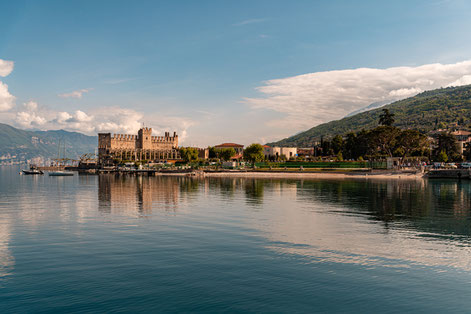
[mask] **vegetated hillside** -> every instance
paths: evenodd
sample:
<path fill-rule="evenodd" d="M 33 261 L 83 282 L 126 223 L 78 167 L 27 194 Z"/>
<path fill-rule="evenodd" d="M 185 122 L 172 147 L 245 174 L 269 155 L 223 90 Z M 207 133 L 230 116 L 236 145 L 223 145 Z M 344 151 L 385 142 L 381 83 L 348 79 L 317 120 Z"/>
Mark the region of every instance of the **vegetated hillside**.
<path fill-rule="evenodd" d="M 15 128 L 6 124 L 0 124 L 0 157 L 8 154 L 12 155 L 23 156 L 26 158 L 31 158 L 40 156 L 56 158 L 58 155 L 59 141 L 61 148 L 61 158 L 64 157 L 64 145 L 65 147 L 65 157 L 74 158 L 86 153 L 93 153 L 97 145 L 97 136 L 88 136 L 80 133 L 61 130 L 47 131 L 27 131 Z"/>
<path fill-rule="evenodd" d="M 458 123 L 460 127 L 467 127 L 471 121 L 471 84 L 466 86 L 443 88 L 421 93 L 415 96 L 372 110 L 319 125 L 308 130 L 277 142 L 268 143 L 267 145 L 274 146 L 289 146 L 308 147 L 313 146 L 314 141 L 319 141 L 321 137 L 328 138 L 332 137 L 338 134 L 343 135 L 350 132 L 356 132 L 365 129 L 373 128 L 378 125 L 379 116 L 386 107 L 390 112 L 395 114 L 395 126 L 405 129 L 416 129 L 422 132 L 428 132 L 438 128 L 448 127 Z"/>

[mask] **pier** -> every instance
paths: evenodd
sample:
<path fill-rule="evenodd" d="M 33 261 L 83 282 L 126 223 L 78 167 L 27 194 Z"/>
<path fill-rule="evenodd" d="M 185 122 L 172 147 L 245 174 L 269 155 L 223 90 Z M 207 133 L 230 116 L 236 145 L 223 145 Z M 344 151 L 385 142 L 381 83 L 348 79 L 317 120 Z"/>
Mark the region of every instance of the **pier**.
<path fill-rule="evenodd" d="M 429 171 L 426 176 L 426 177 L 430 178 L 439 179 L 444 179 L 448 178 L 457 179 L 470 179 L 471 177 L 471 170 L 469 169 L 435 169 L 430 171 Z"/>

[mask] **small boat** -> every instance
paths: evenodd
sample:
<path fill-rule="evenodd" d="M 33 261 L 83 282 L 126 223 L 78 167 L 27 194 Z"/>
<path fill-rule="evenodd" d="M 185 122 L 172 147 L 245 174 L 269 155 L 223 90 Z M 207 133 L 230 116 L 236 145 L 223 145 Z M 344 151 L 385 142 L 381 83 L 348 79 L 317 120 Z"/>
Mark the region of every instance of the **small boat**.
<path fill-rule="evenodd" d="M 23 174 L 28 175 L 43 175 L 44 173 L 43 171 L 35 169 L 36 170 L 22 170 Z"/>
<path fill-rule="evenodd" d="M 35 167 L 31 166 L 29 170 L 22 170 L 22 173 L 26 175 L 42 175 L 45 173 L 42 170 L 38 169 Z"/>
<path fill-rule="evenodd" d="M 69 171 L 53 171 L 48 173 L 49 176 L 73 176 L 74 174 L 73 172 Z"/>

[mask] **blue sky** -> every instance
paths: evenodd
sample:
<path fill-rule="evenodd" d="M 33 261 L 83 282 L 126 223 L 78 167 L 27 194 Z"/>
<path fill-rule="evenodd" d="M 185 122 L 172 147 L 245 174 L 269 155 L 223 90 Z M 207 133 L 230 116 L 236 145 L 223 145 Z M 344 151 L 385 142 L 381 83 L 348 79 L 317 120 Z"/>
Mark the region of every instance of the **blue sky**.
<path fill-rule="evenodd" d="M 15 97 L 14 103 L 0 113 L 0 120 L 20 127 L 37 129 L 62 128 L 94 134 L 98 131 L 131 131 L 144 122 L 158 131 L 175 130 L 184 135 L 184 145 L 210 145 L 225 141 L 240 142 L 244 144 L 280 139 L 323 122 L 340 118 L 349 112 L 379 101 L 387 102 L 411 95 L 415 91 L 468 82 L 471 67 L 466 63 L 470 58 L 471 3 L 466 1 L 430 1 L 1 1 L 0 22 L 0 59 L 15 62 L 11 73 L 0 78 L 8 87 L 8 93 Z M 382 69 L 384 72 L 354 71 L 361 68 Z M 332 86 L 340 86 L 350 79 L 349 84 L 332 93 Z M 419 67 L 439 63 L 447 67 Z M 381 88 L 371 94 L 377 83 Z M 424 84 L 424 78 L 430 78 L 432 82 Z"/>

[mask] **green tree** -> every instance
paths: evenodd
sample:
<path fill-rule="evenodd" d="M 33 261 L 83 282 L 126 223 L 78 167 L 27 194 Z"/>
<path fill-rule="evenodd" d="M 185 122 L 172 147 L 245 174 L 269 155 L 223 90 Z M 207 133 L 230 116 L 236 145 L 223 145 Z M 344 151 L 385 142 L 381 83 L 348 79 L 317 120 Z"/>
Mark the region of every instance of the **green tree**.
<path fill-rule="evenodd" d="M 329 156 L 333 154 L 334 154 L 331 143 L 331 141 L 323 140 L 321 142 L 322 155 L 325 156 Z"/>
<path fill-rule="evenodd" d="M 361 131 L 357 133 L 354 151 L 355 154 L 353 158 L 357 159 L 362 156 L 366 156 L 371 150 L 371 131 L 363 130 L 361 130 Z M 373 149 L 376 150 L 376 147 Z"/>
<path fill-rule="evenodd" d="M 402 161 L 406 157 L 414 153 L 418 155 L 424 155 L 424 153 L 429 147 L 429 142 L 426 136 L 422 134 L 416 130 L 403 130 L 399 135 L 397 141 L 397 147 L 402 153 Z"/>
<path fill-rule="evenodd" d="M 332 149 L 334 152 L 334 154 L 337 154 L 342 151 L 342 150 L 344 146 L 344 141 L 342 136 L 338 135 L 337 135 L 332 139 L 331 144 Z"/>
<path fill-rule="evenodd" d="M 214 158 L 218 158 L 218 152 L 216 148 L 214 147 L 208 147 L 209 151 L 209 157 L 210 159 Z"/>
<path fill-rule="evenodd" d="M 199 154 L 198 150 L 196 148 L 190 147 L 184 147 L 180 148 L 180 154 L 182 158 L 185 162 L 193 162 L 197 160 L 198 160 Z"/>
<path fill-rule="evenodd" d="M 394 114 L 389 112 L 389 109 L 382 109 L 383 113 L 379 115 L 379 125 L 388 126 L 392 126 L 394 123 Z"/>
<path fill-rule="evenodd" d="M 448 160 L 448 156 L 445 151 L 446 150 L 443 150 L 438 154 L 437 159 L 439 162 L 447 162 Z"/>
<path fill-rule="evenodd" d="M 346 135 L 346 139 L 344 145 L 344 153 L 346 158 L 349 159 L 355 159 L 358 157 L 356 153 L 357 147 L 357 136 L 355 133 L 351 132 Z"/>
<path fill-rule="evenodd" d="M 254 144 L 249 145 L 244 151 L 243 156 L 245 160 L 253 163 L 258 162 L 264 160 L 263 147 L 262 145 L 254 143 Z"/>
<path fill-rule="evenodd" d="M 450 133 L 446 132 L 442 132 L 444 133 L 439 134 L 437 140 L 438 138 L 438 143 L 436 151 L 437 152 L 437 156 L 443 151 L 445 152 L 449 159 L 456 161 L 460 159 L 461 157 L 457 141 L 454 135 Z"/>
<path fill-rule="evenodd" d="M 226 161 L 230 160 L 231 158 L 232 157 L 236 155 L 236 152 L 234 148 L 222 148 L 224 149 L 220 149 L 218 153 L 219 153 L 220 158 L 221 158 Z"/>
<path fill-rule="evenodd" d="M 393 157 L 393 153 L 395 150 L 397 143 L 398 137 L 401 131 L 398 128 L 390 126 L 380 126 L 370 131 L 370 147 L 372 151 L 377 153 L 384 154 L 388 155 L 389 157 Z"/>

